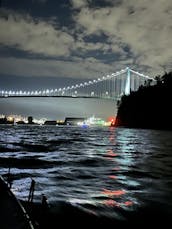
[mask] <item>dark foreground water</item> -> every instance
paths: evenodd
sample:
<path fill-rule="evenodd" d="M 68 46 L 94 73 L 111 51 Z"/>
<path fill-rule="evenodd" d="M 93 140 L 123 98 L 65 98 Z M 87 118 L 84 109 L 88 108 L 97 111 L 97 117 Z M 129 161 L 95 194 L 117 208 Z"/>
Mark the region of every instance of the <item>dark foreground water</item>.
<path fill-rule="evenodd" d="M 12 189 L 18 198 L 23 200 L 27 200 L 31 181 L 31 177 L 35 179 L 36 183 L 35 189 L 34 202 L 41 202 L 41 195 L 45 194 L 53 211 L 59 210 L 59 206 L 67 206 L 63 210 L 68 209 L 68 214 L 70 209 L 77 209 L 82 212 L 91 214 L 100 218 L 104 217 L 121 221 L 139 220 L 157 222 L 165 222 L 172 218 L 172 132 L 168 131 L 128 129 L 108 127 L 98 128 L 92 128 L 48 126 L 6 126 L 0 125 L 0 175 L 6 178 L 10 166 L 13 180 Z"/>

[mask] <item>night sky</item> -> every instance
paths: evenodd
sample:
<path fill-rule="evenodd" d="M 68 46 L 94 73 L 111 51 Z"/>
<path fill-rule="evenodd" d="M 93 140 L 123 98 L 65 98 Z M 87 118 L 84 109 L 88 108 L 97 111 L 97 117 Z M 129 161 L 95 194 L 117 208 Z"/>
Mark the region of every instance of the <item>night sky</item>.
<path fill-rule="evenodd" d="M 171 70 L 172 56 L 171 48 L 172 46 L 172 0 L 62 0 L 1 0 L 0 17 L 0 90 L 10 90 L 14 89 L 19 90 L 28 90 L 52 88 L 57 88 L 90 79 L 95 79 L 101 76 L 115 72 L 128 66 L 135 70 L 150 76 L 155 76 Z"/>

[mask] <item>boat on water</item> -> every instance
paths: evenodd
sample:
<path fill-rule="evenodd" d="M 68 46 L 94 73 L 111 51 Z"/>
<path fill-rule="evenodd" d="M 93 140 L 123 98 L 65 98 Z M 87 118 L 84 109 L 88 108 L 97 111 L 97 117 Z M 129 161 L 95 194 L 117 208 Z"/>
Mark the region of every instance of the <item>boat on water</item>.
<path fill-rule="evenodd" d="M 78 126 L 87 127 L 97 127 L 106 126 L 110 126 L 111 124 L 111 122 L 107 122 L 100 118 L 98 118 L 93 115 L 94 116 L 92 116 L 89 118 L 84 120 L 77 123 Z"/>
<path fill-rule="evenodd" d="M 33 225 L 29 217 L 24 208 L 20 202 L 16 197 L 12 191 L 10 189 L 4 179 L 0 176 L 0 228 L 5 229 L 34 229 Z"/>

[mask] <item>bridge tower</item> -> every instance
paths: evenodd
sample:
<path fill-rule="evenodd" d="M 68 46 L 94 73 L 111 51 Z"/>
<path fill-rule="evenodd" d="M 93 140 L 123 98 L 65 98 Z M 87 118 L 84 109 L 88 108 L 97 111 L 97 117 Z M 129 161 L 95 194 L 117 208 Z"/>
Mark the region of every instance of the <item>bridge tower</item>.
<path fill-rule="evenodd" d="M 126 68 L 127 76 L 125 88 L 125 95 L 129 95 L 130 93 L 130 86 L 131 82 L 130 81 L 131 75 L 130 68 L 128 67 Z"/>

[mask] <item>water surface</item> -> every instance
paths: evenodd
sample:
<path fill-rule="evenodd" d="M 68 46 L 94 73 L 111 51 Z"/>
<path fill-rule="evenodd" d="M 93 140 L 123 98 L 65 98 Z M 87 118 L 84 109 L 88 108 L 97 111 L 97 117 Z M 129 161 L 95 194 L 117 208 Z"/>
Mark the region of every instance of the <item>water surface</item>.
<path fill-rule="evenodd" d="M 107 217 L 120 220 L 127 220 L 129 215 L 136 214 L 142 209 L 146 209 L 146 212 L 156 211 L 161 217 L 172 216 L 172 135 L 170 131 L 147 130 L 106 127 L 91 127 L 87 128 L 62 126 L 14 126 L 0 125 L 0 173 L 5 179 L 10 166 L 13 180 L 12 189 L 17 197 L 23 200 L 27 200 L 31 181 L 31 177 L 35 179 L 36 183 L 35 189 L 34 202 L 40 202 L 42 193 L 46 195 L 51 206 L 56 207 L 60 203 L 66 203 L 80 208 L 100 217 L 106 216 Z"/>

